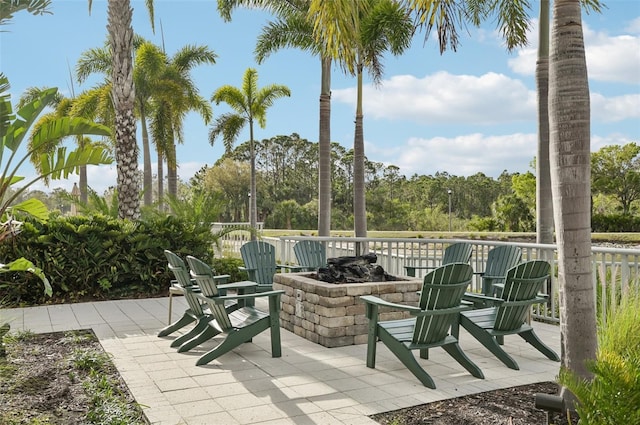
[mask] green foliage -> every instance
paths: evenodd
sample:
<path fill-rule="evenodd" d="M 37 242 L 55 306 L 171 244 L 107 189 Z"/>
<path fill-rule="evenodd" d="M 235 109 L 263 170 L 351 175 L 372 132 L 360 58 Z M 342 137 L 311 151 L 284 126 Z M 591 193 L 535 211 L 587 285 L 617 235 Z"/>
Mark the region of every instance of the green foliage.
<path fill-rule="evenodd" d="M 248 276 L 246 272 L 238 270 L 238 267 L 244 266 L 243 260 L 239 258 L 229 257 L 223 258 L 214 258 L 211 264 L 217 275 L 230 275 L 229 282 L 236 282 L 241 281 L 248 280 Z"/>
<path fill-rule="evenodd" d="M 57 89 L 53 88 L 41 91 L 32 99 L 24 103 L 15 113 L 10 102 L 9 82 L 6 76 L 0 72 L 0 166 L 3 170 L 0 176 L 0 242 L 19 233 L 22 223 L 12 219 L 15 213 L 25 213 L 44 221 L 48 218 L 47 207 L 38 199 L 30 198 L 20 202 L 15 201 L 31 186 L 40 180 L 66 178 L 72 173 L 77 172 L 81 166 L 89 164 L 107 164 L 113 161 L 102 148 L 86 147 L 69 152 L 63 147 L 52 149 L 60 139 L 70 135 L 89 134 L 106 136 L 111 133 L 107 127 L 93 123 L 85 119 L 64 117 L 49 120 L 31 131 L 33 125 L 42 111 L 48 106 L 57 94 Z M 5 264 L 0 264 L 0 274 L 29 271 L 39 278 L 44 285 L 44 294 L 51 295 L 51 287 L 48 280 L 39 268 L 30 261 L 19 256 L 2 256 L 3 260 L 18 259 Z M 25 179 L 17 174 L 27 158 L 37 159 L 39 175 L 15 188 L 11 188 Z M 25 153 L 18 153 L 28 133 L 32 137 Z M 35 4 L 45 2 L 35 2 L 31 6 L 22 5 L 32 12 L 43 7 Z M 2 9 L 9 7 L 7 18 L 11 17 L 9 4 L 3 4 Z M 21 10 L 17 3 L 11 3 L 17 10 Z"/>
<path fill-rule="evenodd" d="M 608 316 L 606 322 L 600 324 L 598 336 L 599 346 L 596 360 L 589 364 L 588 368 L 594 375 L 592 380 L 582 379 L 569 371 L 562 369 L 558 381 L 570 390 L 578 400 L 576 410 L 580 417 L 580 423 L 587 425 L 608 425 L 628 423 L 640 423 L 640 294 L 629 294 L 617 309 Z"/>
<path fill-rule="evenodd" d="M 592 232 L 601 232 L 605 233 L 612 232 L 640 232 L 640 216 L 635 216 L 620 214 L 602 215 L 604 214 L 594 214 L 592 217 Z"/>
<path fill-rule="evenodd" d="M 594 191 L 605 194 L 615 196 L 618 200 L 623 214 L 629 214 L 633 202 L 640 199 L 640 145 L 633 143 L 629 143 L 623 146 L 619 145 L 609 145 L 592 154 L 591 160 L 592 176 L 592 187 Z"/>
<path fill-rule="evenodd" d="M 145 296 L 166 293 L 171 276 L 167 269 L 163 249 L 170 249 L 180 255 L 193 255 L 210 263 L 212 256 L 212 247 L 216 237 L 208 229 L 171 216 L 152 218 L 134 223 L 96 215 L 87 217 L 55 217 L 44 223 L 33 220 L 26 221 L 22 232 L 9 244 L 0 244 L 0 258 L 27 257 L 49 277 L 53 290 L 53 302 L 77 301 L 87 298 L 96 299 Z M 2 302 L 8 305 L 40 304 L 46 301 L 40 291 L 34 290 L 39 281 L 34 276 L 17 273 L 6 273 L 0 276 L 0 285 L 5 296 Z"/>

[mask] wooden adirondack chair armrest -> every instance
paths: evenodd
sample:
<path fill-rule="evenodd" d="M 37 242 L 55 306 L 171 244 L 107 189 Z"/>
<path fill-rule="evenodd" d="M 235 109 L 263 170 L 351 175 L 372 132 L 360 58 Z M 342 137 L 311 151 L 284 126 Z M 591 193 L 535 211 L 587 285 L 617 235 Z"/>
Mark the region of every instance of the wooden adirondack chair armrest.
<path fill-rule="evenodd" d="M 213 276 L 214 281 L 218 284 L 216 285 L 226 284 L 226 283 L 231 277 L 230 275 L 226 274 L 224 275 L 219 275 Z"/>
<path fill-rule="evenodd" d="M 293 272 L 306 271 L 307 267 L 296 265 L 283 265 L 279 268 L 290 270 L 288 271 Z"/>
<path fill-rule="evenodd" d="M 511 307 L 516 306 L 524 306 L 542 303 L 546 302 L 548 297 L 544 296 L 542 295 L 544 294 L 539 294 L 536 298 L 528 299 L 529 300 L 511 301 L 505 301 L 502 306 L 507 306 Z"/>
<path fill-rule="evenodd" d="M 359 298 L 366 303 L 384 307 L 388 307 L 412 312 L 416 310 L 418 312 L 422 310 L 418 307 L 400 304 L 389 302 L 374 296 L 366 295 Z"/>
<path fill-rule="evenodd" d="M 251 281 L 238 281 L 240 282 L 235 282 L 224 284 L 217 285 L 218 289 L 241 289 L 252 288 L 257 286 L 259 285 L 255 282 Z"/>
<path fill-rule="evenodd" d="M 248 272 L 252 272 L 258 270 L 255 268 L 248 268 L 244 266 L 238 266 L 238 270 Z"/>
<path fill-rule="evenodd" d="M 500 304 L 504 302 L 503 298 L 498 298 L 470 292 L 464 292 L 463 299 L 467 301 L 474 302 L 480 302 L 485 303 L 490 302 L 496 304 Z"/>
<path fill-rule="evenodd" d="M 454 313 L 459 313 L 459 312 L 472 309 L 470 306 L 461 304 L 461 305 L 454 307 L 444 309 L 428 310 L 422 310 L 418 309 L 418 311 L 411 311 L 410 314 L 417 317 L 429 316 L 433 316 L 444 315 Z"/>
<path fill-rule="evenodd" d="M 197 297 L 205 301 L 211 301 L 217 304 L 224 304 L 225 301 L 234 300 L 254 299 L 258 297 L 267 297 L 280 296 L 286 292 L 282 290 L 276 290 L 274 291 L 269 291 L 257 293 L 230 295 L 214 297 L 207 297 L 203 295 L 196 294 Z"/>

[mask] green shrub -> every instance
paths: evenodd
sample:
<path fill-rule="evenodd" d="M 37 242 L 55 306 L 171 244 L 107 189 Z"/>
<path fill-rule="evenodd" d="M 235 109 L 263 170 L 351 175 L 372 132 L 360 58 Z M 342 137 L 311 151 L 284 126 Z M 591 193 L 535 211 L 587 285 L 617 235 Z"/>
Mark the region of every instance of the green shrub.
<path fill-rule="evenodd" d="M 597 214 L 592 215 L 592 231 L 595 232 L 605 233 L 622 232 L 640 232 L 640 216 L 634 215 L 613 214 L 609 215 Z"/>
<path fill-rule="evenodd" d="M 594 375 L 593 380 L 584 380 L 565 370 L 561 370 L 559 378 L 560 383 L 568 388 L 577 398 L 576 410 L 580 417 L 580 423 L 584 425 L 610 425 L 628 423 L 640 424 L 640 296 L 636 294 L 625 299 L 617 310 L 610 314 L 605 323 L 600 325 L 598 335 L 599 346 L 596 360 L 589 364 L 588 368 Z"/>
<path fill-rule="evenodd" d="M 230 275 L 229 282 L 236 282 L 241 281 L 248 280 L 248 276 L 246 272 L 241 271 L 237 268 L 244 265 L 242 259 L 238 258 L 228 257 L 230 258 L 216 258 L 212 260 L 212 265 L 217 275 L 222 275 L 226 274 Z"/>
<path fill-rule="evenodd" d="M 55 302 L 79 301 L 85 299 L 106 299 L 160 295 L 166 293 L 171 276 L 166 266 L 167 261 L 162 250 L 169 249 L 183 257 L 190 254 L 209 262 L 213 259 L 212 247 L 215 237 L 206 226 L 199 226 L 171 216 L 159 217 L 133 223 L 98 215 L 86 217 L 53 217 L 45 223 L 25 219 L 21 233 L 11 240 L 0 245 L 0 258 L 29 258 L 37 267 L 41 268 L 49 279 L 53 288 L 53 296 L 50 300 L 43 295 L 40 280 L 29 273 L 7 273 L 0 276 L 0 289 L 3 293 L 0 305 L 28 305 Z"/>

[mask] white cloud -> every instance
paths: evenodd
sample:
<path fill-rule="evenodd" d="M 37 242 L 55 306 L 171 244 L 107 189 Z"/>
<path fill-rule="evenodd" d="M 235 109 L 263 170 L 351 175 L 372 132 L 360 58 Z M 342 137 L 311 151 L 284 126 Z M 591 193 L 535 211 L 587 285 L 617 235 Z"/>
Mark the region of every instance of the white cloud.
<path fill-rule="evenodd" d="M 492 177 L 497 177 L 505 170 L 512 172 L 525 172 L 530 170 L 530 164 L 536 154 L 537 148 L 537 138 L 536 134 L 485 135 L 476 133 L 449 138 L 442 137 L 426 138 L 414 137 L 409 139 L 391 155 L 389 162 L 398 166 L 403 174 L 410 176 L 416 173 L 420 175 L 434 174 L 439 171 L 459 176 L 468 176 L 480 172 Z"/>
<path fill-rule="evenodd" d="M 587 65 L 589 78 L 594 81 L 620 82 L 630 84 L 638 84 L 640 80 L 640 36 L 638 36 L 638 27 L 640 27 L 640 18 L 636 18 L 628 28 L 623 31 L 633 34 L 611 35 L 607 32 L 591 30 L 587 24 L 583 24 Z M 522 75 L 531 76 L 535 74 L 538 46 L 538 23 L 535 19 L 528 35 L 530 42 L 530 46 L 518 50 L 515 58 L 508 60 L 508 65 L 513 72 Z"/>
<path fill-rule="evenodd" d="M 628 119 L 640 119 L 640 94 L 630 94 L 606 98 L 602 95 L 598 93 L 591 93 L 591 116 L 593 120 L 603 122 L 616 122 Z"/>
<path fill-rule="evenodd" d="M 496 73 L 491 72 L 478 77 L 469 75 L 454 75 L 447 72 L 438 72 L 420 79 L 411 75 L 398 75 L 384 81 L 379 89 L 371 85 L 364 86 L 364 113 L 375 118 L 386 118 L 392 120 L 409 120 L 420 124 L 449 123 L 484 124 L 484 125 L 535 119 L 536 109 L 536 95 L 534 91 L 527 89 L 521 81 Z M 353 105 L 356 99 L 355 88 L 334 90 L 332 94 L 333 100 Z"/>

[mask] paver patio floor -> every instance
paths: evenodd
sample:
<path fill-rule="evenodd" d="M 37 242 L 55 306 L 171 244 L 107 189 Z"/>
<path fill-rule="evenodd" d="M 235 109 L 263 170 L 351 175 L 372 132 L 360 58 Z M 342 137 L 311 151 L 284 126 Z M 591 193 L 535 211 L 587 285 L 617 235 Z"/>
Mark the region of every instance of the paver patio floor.
<path fill-rule="evenodd" d="M 215 338 L 186 353 L 177 353 L 169 344 L 181 331 L 160 339 L 156 333 L 167 324 L 168 298 L 109 301 L 0 310 L 0 322 L 10 319 L 12 331 L 29 330 L 37 333 L 92 328 L 113 361 L 152 424 L 225 424 L 376 424 L 368 415 L 489 390 L 556 379 L 560 364 L 549 360 L 517 336 L 507 337 L 505 348 L 521 366 L 519 371 L 508 369 L 461 328 L 460 345 L 465 352 L 484 372 L 485 380 L 474 378 L 441 349 L 430 350 L 430 360 L 419 360 L 436 383 L 437 389 L 426 388 L 379 342 L 376 369 L 366 368 L 366 344 L 328 349 L 282 329 L 282 358 L 271 358 L 269 331 L 204 366 L 195 366 L 196 359 L 215 345 Z M 534 328 L 543 341 L 559 353 L 561 332 L 557 326 L 535 323 Z M 174 320 L 187 308 L 183 298 L 177 296 L 173 303 Z"/>

